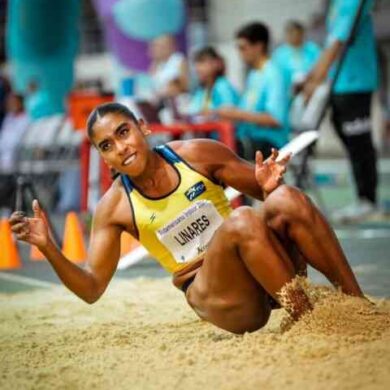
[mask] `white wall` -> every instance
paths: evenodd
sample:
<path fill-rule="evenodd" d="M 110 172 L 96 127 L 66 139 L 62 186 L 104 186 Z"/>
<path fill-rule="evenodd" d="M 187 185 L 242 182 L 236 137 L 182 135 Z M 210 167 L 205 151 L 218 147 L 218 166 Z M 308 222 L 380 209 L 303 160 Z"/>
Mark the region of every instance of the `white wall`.
<path fill-rule="evenodd" d="M 86 80 L 101 79 L 106 89 L 113 89 L 115 84 L 114 75 L 116 74 L 115 69 L 114 61 L 112 57 L 109 53 L 105 53 L 101 54 L 91 55 L 78 56 L 76 60 L 75 67 L 75 80 Z"/>
<path fill-rule="evenodd" d="M 209 0 L 210 8 L 209 12 L 210 28 L 210 36 L 211 40 L 217 43 L 228 42 L 232 40 L 235 32 L 242 24 L 257 20 L 266 23 L 272 32 L 274 40 L 278 41 L 282 39 L 284 25 L 287 20 L 292 19 L 296 19 L 306 24 L 311 17 L 321 9 L 322 5 L 322 0 Z"/>

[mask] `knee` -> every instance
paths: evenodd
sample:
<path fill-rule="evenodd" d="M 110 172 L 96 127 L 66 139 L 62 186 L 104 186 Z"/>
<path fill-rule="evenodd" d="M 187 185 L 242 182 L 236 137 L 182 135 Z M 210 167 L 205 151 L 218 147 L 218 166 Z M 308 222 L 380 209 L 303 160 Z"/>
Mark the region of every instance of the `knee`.
<path fill-rule="evenodd" d="M 267 218 L 276 218 L 278 217 L 287 220 L 292 218 L 296 221 L 301 221 L 312 222 L 315 216 L 314 207 L 309 197 L 299 190 L 293 187 L 287 185 L 283 185 L 279 187 L 268 196 L 264 203 L 264 207 Z"/>
<path fill-rule="evenodd" d="M 259 214 L 251 207 L 244 206 L 238 208 L 233 211 L 229 218 L 226 222 L 224 227 L 227 234 L 233 241 L 237 241 L 241 242 L 248 239 L 251 240 L 253 236 L 257 236 L 266 230 L 266 225 L 263 221 Z"/>

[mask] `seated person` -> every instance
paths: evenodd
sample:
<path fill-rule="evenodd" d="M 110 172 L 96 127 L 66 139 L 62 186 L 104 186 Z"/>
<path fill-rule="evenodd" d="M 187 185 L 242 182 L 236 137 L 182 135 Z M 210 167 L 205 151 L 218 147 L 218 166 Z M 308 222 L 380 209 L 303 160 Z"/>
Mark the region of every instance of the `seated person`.
<path fill-rule="evenodd" d="M 149 54 L 152 61 L 149 72 L 153 82 L 153 87 L 155 91 L 160 99 L 175 97 L 188 90 L 188 65 L 183 53 L 178 52 L 176 48 L 175 38 L 170 35 L 164 35 L 157 38 L 150 43 L 149 50 Z"/>
<path fill-rule="evenodd" d="M 1 127 L 0 134 L 0 207 L 10 208 L 13 207 L 13 203 L 15 187 L 15 179 L 13 175 L 15 171 L 17 163 L 16 158 L 16 154 L 17 148 L 21 140 L 29 125 L 29 120 L 24 110 L 23 97 L 14 93 L 10 93 L 7 98 L 6 105 L 6 114 Z"/>
<path fill-rule="evenodd" d="M 239 53 L 245 64 L 249 69 L 244 90 L 237 108 L 223 107 L 215 111 L 221 119 L 231 120 L 237 123 L 237 136 L 241 143 L 247 145 L 241 153 L 248 158 L 253 159 L 255 150 L 261 150 L 266 157 L 270 155 L 272 148 L 280 148 L 288 142 L 287 110 L 288 106 L 288 97 L 280 70 L 270 59 L 268 54 L 269 38 L 268 28 L 263 23 L 252 23 L 241 28 L 236 35 Z"/>
<path fill-rule="evenodd" d="M 6 103 L 7 97 L 10 91 L 10 86 L 8 80 L 5 76 L 0 73 L 0 127 L 6 113 Z"/>
<path fill-rule="evenodd" d="M 25 103 L 26 110 L 29 117 L 31 121 L 33 121 L 56 114 L 59 112 L 53 104 L 52 98 L 47 90 L 42 88 L 40 84 L 37 80 L 33 79 L 28 85 L 26 94 Z"/>
<path fill-rule="evenodd" d="M 196 90 L 193 95 L 190 102 L 189 111 L 189 115 L 203 114 L 211 110 L 217 109 L 221 107 L 234 106 L 238 105 L 238 95 L 234 87 L 225 76 L 225 66 L 224 61 L 220 54 L 212 47 L 206 47 L 196 52 L 194 58 L 195 68 L 200 85 Z"/>
<path fill-rule="evenodd" d="M 272 59 L 280 68 L 283 74 L 287 89 L 292 97 L 294 85 L 301 83 L 305 78 L 313 66 L 317 61 L 320 55 L 321 51 L 320 47 L 315 43 L 311 41 L 305 40 L 305 30 L 303 25 L 296 21 L 288 22 L 285 30 L 286 42 L 278 47 L 272 54 Z"/>

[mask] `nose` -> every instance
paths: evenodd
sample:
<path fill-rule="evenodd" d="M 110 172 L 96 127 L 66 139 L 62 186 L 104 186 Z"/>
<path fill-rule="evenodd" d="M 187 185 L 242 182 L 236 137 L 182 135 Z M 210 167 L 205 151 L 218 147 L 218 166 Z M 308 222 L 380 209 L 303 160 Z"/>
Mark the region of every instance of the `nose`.
<path fill-rule="evenodd" d="M 126 153 L 128 151 L 128 147 L 126 143 L 125 142 L 117 141 L 116 143 L 116 147 L 118 154 L 122 155 Z"/>

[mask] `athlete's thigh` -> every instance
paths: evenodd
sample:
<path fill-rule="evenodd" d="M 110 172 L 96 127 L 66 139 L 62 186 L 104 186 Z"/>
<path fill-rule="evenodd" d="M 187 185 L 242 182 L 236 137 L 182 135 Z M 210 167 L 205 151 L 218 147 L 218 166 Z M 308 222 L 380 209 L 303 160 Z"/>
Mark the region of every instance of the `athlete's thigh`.
<path fill-rule="evenodd" d="M 204 261 L 193 282 L 187 292 L 187 299 L 189 303 L 200 316 L 222 328 L 234 332 L 257 330 L 267 322 L 270 312 L 269 298 L 267 294 L 250 273 L 239 256 L 237 248 L 229 237 L 230 229 L 225 225 L 230 221 L 225 221 L 223 225 L 217 230 L 207 250 Z"/>

